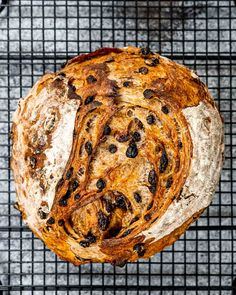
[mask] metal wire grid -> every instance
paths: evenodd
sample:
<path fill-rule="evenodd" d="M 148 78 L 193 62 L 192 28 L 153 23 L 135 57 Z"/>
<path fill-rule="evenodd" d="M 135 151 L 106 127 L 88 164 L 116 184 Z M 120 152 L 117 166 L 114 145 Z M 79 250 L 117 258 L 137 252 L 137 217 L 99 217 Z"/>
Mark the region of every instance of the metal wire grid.
<path fill-rule="evenodd" d="M 0 293 L 7 294 L 160 294 L 202 294 L 236 294 L 236 218 L 236 90 L 236 10 L 234 1 L 111 1 L 13 0 L 8 2 L 4 0 L 5 7 L 0 14 L 0 190 Z M 89 52 L 103 46 L 113 46 L 122 47 L 127 45 L 148 46 L 166 56 L 195 69 L 209 87 L 218 104 L 225 121 L 225 135 L 226 147 L 224 171 L 213 203 L 200 219 L 193 225 L 181 239 L 161 253 L 156 255 L 150 261 L 142 260 L 136 263 L 130 263 L 122 269 L 105 264 L 93 264 L 77 267 L 61 261 L 42 244 L 22 223 L 19 214 L 12 206 L 15 196 L 12 176 L 10 170 L 10 144 L 9 133 L 12 114 L 17 106 L 17 101 L 28 92 L 33 83 L 45 72 L 54 71 L 68 58 L 82 52 Z"/>

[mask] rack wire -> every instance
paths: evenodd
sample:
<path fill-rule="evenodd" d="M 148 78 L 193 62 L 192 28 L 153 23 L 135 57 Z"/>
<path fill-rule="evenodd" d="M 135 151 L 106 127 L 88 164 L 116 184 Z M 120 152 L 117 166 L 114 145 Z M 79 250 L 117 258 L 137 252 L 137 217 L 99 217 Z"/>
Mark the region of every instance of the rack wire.
<path fill-rule="evenodd" d="M 0 9 L 0 281 L 0 294 L 140 294 L 165 295 L 200 294 L 225 295 L 236 294 L 236 72 L 236 9 L 234 1 L 102 1 L 32 0 L 3 0 Z M 22 222 L 19 214 L 12 205 L 15 199 L 14 185 L 10 167 L 10 141 L 9 136 L 12 114 L 16 108 L 19 98 L 27 94 L 34 82 L 45 72 L 57 70 L 67 59 L 79 53 L 89 52 L 100 47 L 122 47 L 127 45 L 148 46 L 166 56 L 195 70 L 207 84 L 218 105 L 225 122 L 225 140 L 226 146 L 224 170 L 213 202 L 203 215 L 175 244 L 149 260 L 141 260 L 136 263 L 128 263 L 123 269 L 106 264 L 93 264 L 76 267 L 60 260 L 42 244 Z"/>

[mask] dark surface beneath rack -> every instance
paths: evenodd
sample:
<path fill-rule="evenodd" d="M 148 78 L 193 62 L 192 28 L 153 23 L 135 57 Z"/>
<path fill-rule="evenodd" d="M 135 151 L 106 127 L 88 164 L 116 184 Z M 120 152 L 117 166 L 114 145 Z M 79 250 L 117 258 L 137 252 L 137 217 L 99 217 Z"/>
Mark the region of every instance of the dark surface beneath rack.
<path fill-rule="evenodd" d="M 208 294 L 236 294 L 236 9 L 234 1 L 107 1 L 17 0 L 7 1 L 3 0 L 0 10 L 0 281 L 0 294 L 52 294 L 175 294 L 203 295 Z M 19 99 L 27 93 L 32 85 L 43 73 L 56 70 L 70 57 L 83 52 L 89 52 L 99 47 L 109 46 L 122 47 L 127 45 L 148 46 L 166 56 L 195 69 L 201 78 L 206 82 L 220 109 L 225 121 L 225 140 L 226 146 L 224 170 L 213 202 L 200 219 L 172 246 L 148 260 L 141 260 L 136 263 L 128 263 L 123 269 L 105 264 L 94 264 L 77 267 L 61 261 L 51 252 L 22 224 L 19 213 L 11 206 L 15 199 L 14 185 L 10 168 L 10 146 L 9 133 L 12 115 Z"/>

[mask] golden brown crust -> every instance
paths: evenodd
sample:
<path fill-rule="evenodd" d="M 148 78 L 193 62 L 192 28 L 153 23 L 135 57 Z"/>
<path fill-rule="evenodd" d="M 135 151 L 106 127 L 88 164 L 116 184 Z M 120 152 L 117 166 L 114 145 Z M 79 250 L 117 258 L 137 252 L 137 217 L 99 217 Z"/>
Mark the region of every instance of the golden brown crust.
<path fill-rule="evenodd" d="M 78 56 L 67 62 L 66 66 L 57 73 L 44 76 L 33 88 L 31 92 L 20 104 L 13 120 L 13 148 L 12 167 L 15 177 L 19 208 L 26 222 L 39 238 L 60 257 L 77 265 L 91 261 L 100 262 L 110 262 L 120 265 L 128 261 L 134 261 L 141 257 L 147 258 L 171 244 L 184 232 L 193 220 L 208 204 L 212 195 L 222 163 L 221 157 L 223 145 L 220 141 L 222 125 L 212 99 L 205 86 L 192 71 L 167 59 L 148 51 L 130 47 L 123 49 L 104 48 L 90 54 Z M 185 185 L 195 172 L 196 166 L 195 162 L 197 153 L 196 142 L 201 147 L 200 139 L 194 133 L 196 128 L 191 122 L 191 113 L 185 109 L 191 110 L 198 106 L 199 116 L 209 130 L 202 133 L 208 137 L 209 145 L 213 142 L 219 152 L 213 160 L 206 154 L 207 161 L 216 163 L 216 176 L 209 181 L 210 195 L 208 201 L 194 210 L 190 204 L 189 216 L 183 216 L 182 221 L 168 222 L 178 206 L 183 207 L 196 201 L 184 192 L 190 191 L 191 185 Z M 203 164 L 199 162 L 200 176 Z M 221 128 L 217 132 L 216 123 Z"/>

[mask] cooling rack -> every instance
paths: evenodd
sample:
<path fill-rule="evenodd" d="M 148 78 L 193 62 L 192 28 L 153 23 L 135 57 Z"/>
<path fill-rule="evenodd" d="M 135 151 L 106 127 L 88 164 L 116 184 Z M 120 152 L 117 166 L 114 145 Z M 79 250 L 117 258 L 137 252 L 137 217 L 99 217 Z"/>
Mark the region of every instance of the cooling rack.
<path fill-rule="evenodd" d="M 0 293 L 5 294 L 126 294 L 178 295 L 236 294 L 236 9 L 234 1 L 103 1 L 25 0 L 2 0 L 0 10 L 0 281 Z M 224 170 L 213 202 L 200 219 L 172 246 L 149 260 L 141 260 L 136 263 L 128 263 L 123 269 L 106 264 L 93 264 L 76 267 L 60 260 L 41 243 L 21 221 L 20 215 L 12 205 L 15 199 L 14 185 L 10 167 L 10 140 L 9 136 L 12 114 L 16 108 L 19 98 L 26 95 L 32 85 L 43 73 L 57 70 L 67 59 L 79 53 L 89 52 L 100 47 L 122 47 L 127 45 L 148 46 L 164 55 L 197 71 L 202 80 L 206 82 L 220 109 L 225 122 L 225 140 L 226 146 Z"/>

